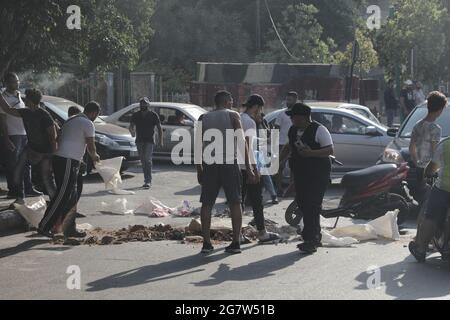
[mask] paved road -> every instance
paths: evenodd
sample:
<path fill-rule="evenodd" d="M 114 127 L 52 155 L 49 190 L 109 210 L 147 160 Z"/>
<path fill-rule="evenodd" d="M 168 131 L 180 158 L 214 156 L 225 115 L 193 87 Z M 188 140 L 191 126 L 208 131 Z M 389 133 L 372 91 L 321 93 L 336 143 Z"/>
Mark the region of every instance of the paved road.
<path fill-rule="evenodd" d="M 450 297 L 450 267 L 434 256 L 427 265 L 419 265 L 409 256 L 406 246 L 414 230 L 408 230 L 399 242 L 378 241 L 361 244 L 354 248 L 342 249 L 322 248 L 315 256 L 301 257 L 295 249 L 295 242 L 274 246 L 259 246 L 255 244 L 244 246 L 244 254 L 236 256 L 224 255 L 222 245 L 209 258 L 199 255 L 200 246 L 168 242 L 134 243 L 115 246 L 79 247 L 53 246 L 48 241 L 30 233 L 0 237 L 0 299 L 336 299 L 438 299 Z M 171 206 L 177 206 L 184 200 L 192 201 L 198 207 L 198 190 L 193 167 L 174 167 L 159 163 L 156 167 L 154 187 L 150 192 L 138 190 L 136 195 L 127 197 L 131 205 L 142 202 L 147 196 L 152 196 Z M 98 177 L 92 177 L 86 183 L 85 194 L 80 203 L 80 211 L 89 216 L 79 222 L 107 228 L 117 228 L 137 224 L 154 225 L 162 222 L 184 227 L 191 219 L 179 218 L 152 219 L 140 216 L 118 216 L 101 214 L 101 202 L 111 201 L 118 198 L 107 193 Z M 79 266 L 81 273 L 81 290 L 69 290 L 66 283 L 70 275 L 66 273 L 69 266 Z M 283 211 L 289 203 L 288 199 L 278 206 L 266 207 L 268 218 L 283 223 Z M 132 189 L 142 184 L 142 175 L 136 170 L 124 181 L 125 188 Z M 333 187 L 327 195 L 327 206 L 336 204 L 341 191 L 338 187 Z M 370 266 L 380 267 L 374 275 L 367 272 Z M 219 208 L 223 207 L 223 197 Z M 380 282 L 375 281 L 378 274 Z"/>

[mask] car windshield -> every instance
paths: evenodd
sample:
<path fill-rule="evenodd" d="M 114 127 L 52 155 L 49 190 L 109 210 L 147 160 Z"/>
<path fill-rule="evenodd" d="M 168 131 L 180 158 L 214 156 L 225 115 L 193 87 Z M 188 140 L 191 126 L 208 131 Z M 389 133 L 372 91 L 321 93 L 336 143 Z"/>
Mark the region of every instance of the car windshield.
<path fill-rule="evenodd" d="M 400 138 L 411 138 L 412 132 L 414 127 L 420 120 L 424 119 L 427 115 L 427 108 L 419 107 L 421 108 L 417 108 L 409 118 L 407 122 L 403 127 L 400 134 Z M 442 114 L 437 120 L 436 122 L 442 129 L 442 137 L 450 137 L 450 108 L 447 107 Z"/>
<path fill-rule="evenodd" d="M 68 112 L 70 107 L 74 106 L 78 108 L 82 111 L 85 109 L 81 106 L 73 102 L 67 101 L 62 101 L 60 102 L 51 102 L 53 103 L 45 102 L 45 103 L 49 108 L 65 121 L 68 119 Z M 105 123 L 102 119 L 98 118 L 94 121 L 96 122 L 94 123 L 101 124 Z"/>
<path fill-rule="evenodd" d="M 187 108 L 186 110 L 188 114 L 192 116 L 195 120 L 197 120 L 199 119 L 201 115 L 205 113 L 205 111 L 199 108 Z"/>

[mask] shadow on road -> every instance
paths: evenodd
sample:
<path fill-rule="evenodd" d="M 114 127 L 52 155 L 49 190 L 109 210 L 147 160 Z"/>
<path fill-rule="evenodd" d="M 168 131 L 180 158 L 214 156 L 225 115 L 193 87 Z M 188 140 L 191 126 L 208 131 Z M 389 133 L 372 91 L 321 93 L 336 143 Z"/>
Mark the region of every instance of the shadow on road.
<path fill-rule="evenodd" d="M 247 265 L 231 269 L 229 265 L 225 264 L 221 264 L 216 272 L 211 277 L 211 279 L 205 280 L 198 283 L 194 283 L 195 286 L 216 286 L 228 281 L 249 281 L 274 276 L 276 271 L 282 270 L 294 264 L 302 259 L 302 257 L 297 250 L 286 254 L 275 256 L 262 260 L 251 263 Z"/>
<path fill-rule="evenodd" d="M 450 264 L 442 261 L 439 256 L 428 259 L 426 264 L 418 264 L 413 257 L 407 257 L 404 261 L 381 267 L 380 272 L 382 289 L 385 289 L 386 294 L 400 300 L 411 300 L 422 299 L 443 298 L 450 294 Z M 356 280 L 362 283 L 355 289 L 362 290 L 368 290 L 367 282 L 371 274 L 365 272 L 359 275 Z"/>
<path fill-rule="evenodd" d="M 189 189 L 177 192 L 174 194 L 177 195 L 185 196 L 200 195 L 201 193 L 201 188 L 200 184 Z"/>
<path fill-rule="evenodd" d="M 50 240 L 44 239 L 32 239 L 34 240 L 29 240 L 14 247 L 2 249 L 0 251 L 0 259 L 18 254 L 22 252 L 27 251 L 37 246 L 50 243 Z"/>
<path fill-rule="evenodd" d="M 90 292 L 94 292 L 107 290 L 113 288 L 124 288 L 142 285 L 148 283 L 156 282 L 180 277 L 186 275 L 205 271 L 204 266 L 214 262 L 217 262 L 230 256 L 225 253 L 215 254 L 216 255 L 204 256 L 199 254 L 181 258 L 159 264 L 142 267 L 116 274 L 87 284 L 89 288 L 85 291 Z M 243 247 L 243 251 L 253 248 L 255 246 Z M 222 251 L 224 249 L 218 249 L 214 252 Z M 251 273 L 255 273 L 255 271 L 250 270 Z"/>

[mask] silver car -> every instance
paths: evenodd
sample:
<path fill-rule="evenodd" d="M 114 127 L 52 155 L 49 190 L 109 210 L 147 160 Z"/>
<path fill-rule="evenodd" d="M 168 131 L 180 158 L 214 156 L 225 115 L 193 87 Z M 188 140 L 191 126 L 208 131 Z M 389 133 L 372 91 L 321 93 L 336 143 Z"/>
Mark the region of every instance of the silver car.
<path fill-rule="evenodd" d="M 150 109 L 159 115 L 161 122 L 164 136 L 163 139 L 164 147 L 157 146 L 155 150 L 154 157 L 156 159 L 167 160 L 171 159 L 172 148 L 180 142 L 177 141 L 172 141 L 172 136 L 175 130 L 183 128 L 189 130 L 193 138 L 194 134 L 194 123 L 199 119 L 201 115 L 207 112 L 206 110 L 196 105 L 189 104 L 169 103 L 162 103 L 156 102 L 151 104 Z M 131 119 L 134 113 L 138 112 L 140 109 L 139 103 L 136 103 L 124 108 L 109 116 L 102 118 L 108 123 L 117 125 L 129 129 Z M 176 123 L 177 113 L 180 113 L 184 115 L 184 124 Z"/>
<path fill-rule="evenodd" d="M 382 124 L 379 120 L 372 112 L 368 107 L 356 104 L 347 103 L 339 102 L 311 102 L 306 104 L 310 105 L 309 106 L 317 108 L 321 107 L 324 108 L 330 108 L 345 109 L 354 111 L 374 122 L 378 124 Z"/>
<path fill-rule="evenodd" d="M 334 108 L 312 107 L 312 118 L 328 128 L 332 136 L 335 148 L 335 157 L 345 165 L 342 167 L 337 166 L 333 168 L 333 178 L 337 178 L 341 177 L 347 172 L 363 169 L 375 165 L 379 159 L 385 148 L 394 138 L 387 135 L 388 128 L 383 125 L 374 122 L 363 116 L 357 112 L 343 108 Z M 269 114 L 264 118 L 273 127 L 278 116 L 282 112 L 286 112 L 287 109 L 282 109 Z"/>
<path fill-rule="evenodd" d="M 94 121 L 96 133 L 95 139 L 98 153 L 102 159 L 108 159 L 122 156 L 124 159 L 122 170 L 124 170 L 133 165 L 138 163 L 139 158 L 135 142 L 129 131 L 117 126 L 105 122 L 98 117 L 95 123 Z M 61 127 L 68 118 L 68 111 L 71 106 L 75 106 L 81 111 L 83 111 L 83 107 L 69 100 L 57 97 L 44 96 L 42 101 L 46 109 Z M 92 170 L 92 164 L 88 162 L 88 171 Z M 87 157 L 87 161 L 89 161 L 90 157 Z"/>

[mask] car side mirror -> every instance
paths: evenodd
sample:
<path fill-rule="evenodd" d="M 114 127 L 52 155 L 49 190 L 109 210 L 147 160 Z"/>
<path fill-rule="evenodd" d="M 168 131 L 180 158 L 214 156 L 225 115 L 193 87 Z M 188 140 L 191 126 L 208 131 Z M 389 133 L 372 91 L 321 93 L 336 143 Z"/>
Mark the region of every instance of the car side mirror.
<path fill-rule="evenodd" d="M 387 135 L 390 137 L 396 137 L 399 131 L 399 129 L 397 128 L 390 128 L 389 130 L 388 128 Z"/>
<path fill-rule="evenodd" d="M 374 136 L 378 136 L 380 135 L 377 129 L 373 126 L 370 126 L 365 128 L 365 135 L 371 136 L 376 137 Z"/>

